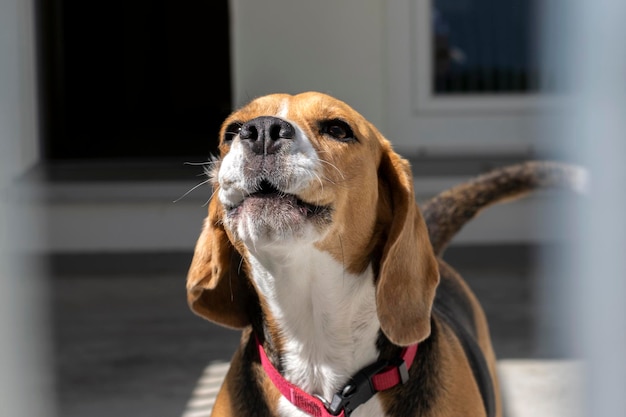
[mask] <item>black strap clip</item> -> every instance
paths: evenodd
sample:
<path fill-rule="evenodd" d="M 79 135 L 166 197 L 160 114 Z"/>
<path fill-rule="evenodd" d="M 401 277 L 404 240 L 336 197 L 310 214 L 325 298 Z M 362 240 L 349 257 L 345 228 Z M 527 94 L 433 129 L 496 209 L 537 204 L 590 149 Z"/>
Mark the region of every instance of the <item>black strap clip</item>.
<path fill-rule="evenodd" d="M 390 366 L 396 367 L 399 371 L 402 383 L 405 383 L 408 379 L 408 372 L 406 364 L 402 358 L 398 358 L 392 361 L 380 360 L 362 369 L 354 375 L 345 387 L 333 396 L 332 401 L 326 407 L 330 414 L 337 417 L 343 409 L 346 417 L 349 417 L 356 408 L 369 400 L 377 393 L 372 380 L 373 377 L 384 369 Z"/>

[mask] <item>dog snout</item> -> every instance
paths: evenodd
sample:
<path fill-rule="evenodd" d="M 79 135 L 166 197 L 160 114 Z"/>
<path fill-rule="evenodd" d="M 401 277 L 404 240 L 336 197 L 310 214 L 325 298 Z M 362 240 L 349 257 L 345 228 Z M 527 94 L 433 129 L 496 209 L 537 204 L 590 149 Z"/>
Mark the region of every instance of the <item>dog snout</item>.
<path fill-rule="evenodd" d="M 295 138 L 296 131 L 293 125 L 282 119 L 270 116 L 261 116 L 244 123 L 241 127 L 239 134 L 240 138 L 245 144 L 249 146 L 252 152 L 258 155 L 267 154 L 273 154 L 279 151 L 285 143 Z"/>

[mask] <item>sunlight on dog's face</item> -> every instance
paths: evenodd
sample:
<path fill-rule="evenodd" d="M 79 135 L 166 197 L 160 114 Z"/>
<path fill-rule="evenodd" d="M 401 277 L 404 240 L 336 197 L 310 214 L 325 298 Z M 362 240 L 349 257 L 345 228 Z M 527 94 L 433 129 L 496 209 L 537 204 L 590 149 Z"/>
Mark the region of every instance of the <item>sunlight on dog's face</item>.
<path fill-rule="evenodd" d="M 289 244 L 298 241 L 319 242 L 331 233 L 343 233 L 342 227 L 362 221 L 372 225 L 371 213 L 377 198 L 377 168 L 382 150 L 380 135 L 374 127 L 348 105 L 329 96 L 317 93 L 304 93 L 294 96 L 279 94 L 258 98 L 232 114 L 223 123 L 220 135 L 220 157 L 212 172 L 213 182 L 220 202 L 224 209 L 224 225 L 236 239 L 249 245 Z M 344 218 L 349 215 L 363 218 Z"/>

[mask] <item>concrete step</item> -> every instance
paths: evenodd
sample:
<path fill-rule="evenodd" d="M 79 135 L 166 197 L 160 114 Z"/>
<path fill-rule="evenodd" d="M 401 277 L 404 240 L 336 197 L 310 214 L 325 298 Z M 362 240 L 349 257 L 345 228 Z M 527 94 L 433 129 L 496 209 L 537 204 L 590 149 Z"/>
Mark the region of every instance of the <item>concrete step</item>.
<path fill-rule="evenodd" d="M 574 361 L 558 360 L 500 360 L 499 369 L 505 416 L 510 417 L 575 417 L 583 415 L 580 392 L 582 384 L 582 367 L 580 363 Z"/>
<path fill-rule="evenodd" d="M 503 401 L 504 417 L 573 417 L 582 416 L 580 401 L 581 371 L 581 366 L 579 362 L 564 360 L 502 360 L 498 362 Z M 215 398 L 228 367 L 228 362 L 212 362 L 205 369 L 195 388 L 184 412 L 181 417 L 209 417 Z"/>

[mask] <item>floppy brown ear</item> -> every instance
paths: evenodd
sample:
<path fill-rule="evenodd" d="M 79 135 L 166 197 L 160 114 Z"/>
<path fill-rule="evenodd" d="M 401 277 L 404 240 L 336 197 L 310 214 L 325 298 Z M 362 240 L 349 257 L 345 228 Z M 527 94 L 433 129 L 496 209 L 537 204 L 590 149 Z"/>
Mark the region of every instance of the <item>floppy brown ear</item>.
<path fill-rule="evenodd" d="M 250 323 L 250 309 L 256 302 L 255 294 L 251 287 L 243 269 L 240 255 L 232 245 L 222 224 L 223 209 L 217 198 L 213 198 L 209 206 L 209 216 L 205 219 L 203 229 L 197 243 L 187 278 L 187 297 L 190 308 L 197 314 L 207 319 L 222 325 L 235 328 L 243 328 Z"/>
<path fill-rule="evenodd" d="M 438 264 L 430 242 L 426 225 L 415 200 L 412 175 L 408 162 L 390 150 L 384 154 L 378 174 L 383 188 L 387 186 L 392 210 L 388 238 L 383 250 L 376 290 L 376 301 L 378 316 L 382 330 L 392 343 L 402 346 L 406 346 L 424 340 L 430 333 L 430 321 L 432 305 L 439 280 Z"/>

